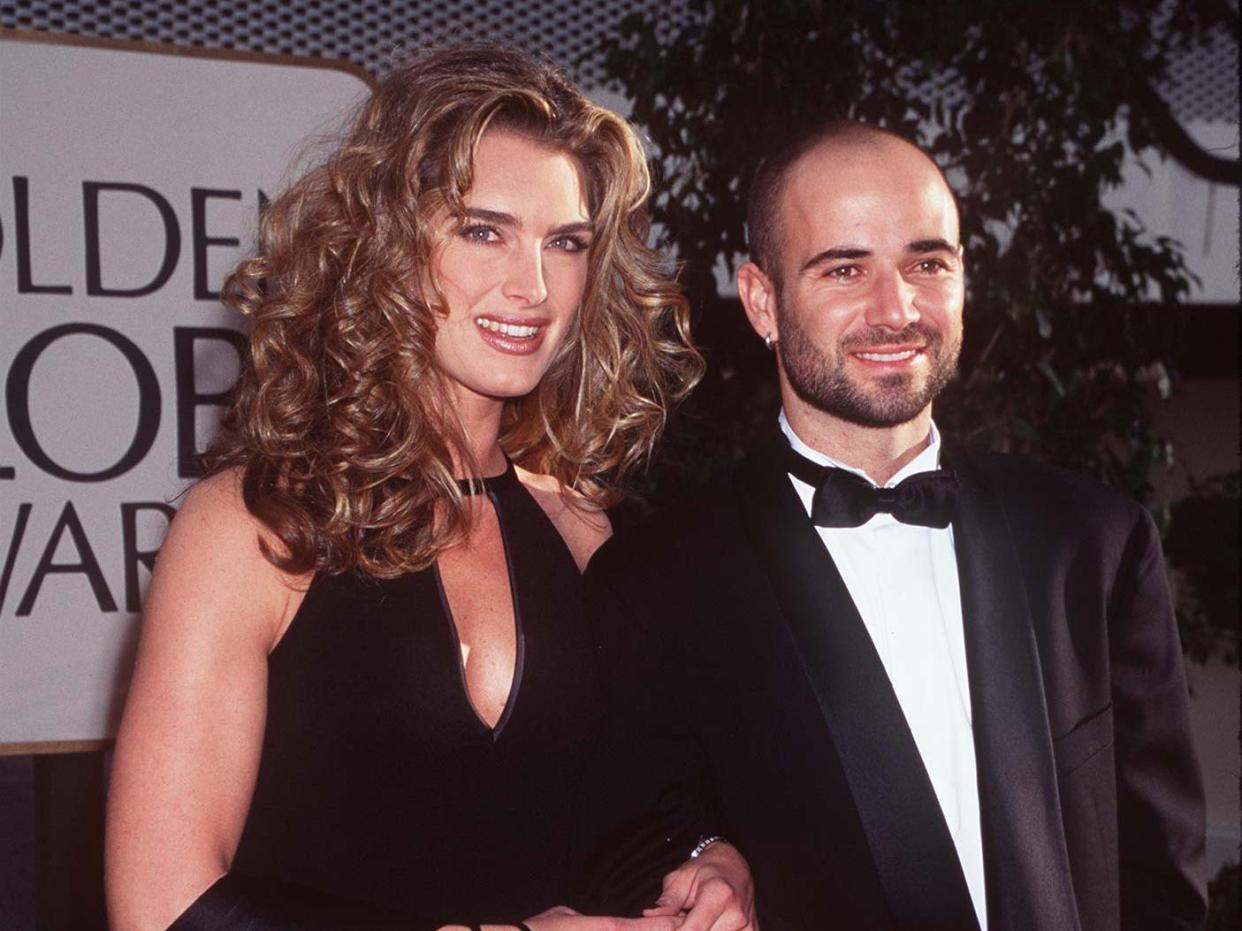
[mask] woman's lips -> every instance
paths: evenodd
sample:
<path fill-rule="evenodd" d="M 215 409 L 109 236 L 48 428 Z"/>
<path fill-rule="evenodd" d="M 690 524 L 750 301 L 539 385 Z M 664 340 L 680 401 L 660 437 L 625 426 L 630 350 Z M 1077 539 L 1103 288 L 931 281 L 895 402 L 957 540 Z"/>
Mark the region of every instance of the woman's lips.
<path fill-rule="evenodd" d="M 546 322 L 537 321 L 504 320 L 481 316 L 475 318 L 475 325 L 482 339 L 490 346 L 498 351 L 511 355 L 528 355 L 538 350 L 542 343 L 547 330 Z"/>

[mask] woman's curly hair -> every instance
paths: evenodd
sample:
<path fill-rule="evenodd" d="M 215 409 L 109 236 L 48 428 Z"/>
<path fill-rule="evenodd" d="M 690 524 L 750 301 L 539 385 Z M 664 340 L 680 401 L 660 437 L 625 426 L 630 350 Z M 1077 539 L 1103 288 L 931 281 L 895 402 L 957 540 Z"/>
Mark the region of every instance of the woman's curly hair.
<path fill-rule="evenodd" d="M 342 146 L 271 203 L 262 217 L 257 255 L 242 262 L 225 282 L 223 300 L 251 318 L 249 349 L 221 438 L 205 460 L 209 471 L 240 470 L 245 505 L 280 541 L 264 553 L 286 572 L 358 572 L 384 578 L 423 568 L 468 530 L 468 515 L 454 475 L 454 459 L 477 471 L 433 356 L 437 322 L 447 311 L 433 284 L 422 294 L 438 239 L 431 220 L 446 209 L 463 218 L 476 145 L 487 128 L 505 128 L 574 157 L 584 177 L 593 231 L 586 288 L 575 321 L 536 390 L 506 404 L 500 441 L 508 457 L 526 469 L 550 475 L 597 507 L 616 501 L 615 481 L 648 457 L 672 404 L 684 397 L 702 374 L 702 361 L 689 339 L 687 305 L 660 256 L 647 246 L 649 176 L 642 147 L 627 122 L 587 100 L 558 70 L 512 48 L 488 43 L 457 46 L 425 54 L 391 74 L 363 106 Z"/>

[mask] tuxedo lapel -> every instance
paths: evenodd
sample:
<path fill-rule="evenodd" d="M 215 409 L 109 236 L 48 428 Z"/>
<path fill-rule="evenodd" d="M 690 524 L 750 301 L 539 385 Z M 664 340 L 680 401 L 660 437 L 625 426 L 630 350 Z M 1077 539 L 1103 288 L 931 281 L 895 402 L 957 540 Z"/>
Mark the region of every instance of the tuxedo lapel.
<path fill-rule="evenodd" d="M 965 929 L 978 926 L 953 842 L 914 741 L 880 659 L 844 583 L 774 454 L 751 460 L 738 477 L 737 492 L 743 523 L 765 567 L 783 616 L 791 630 L 844 771 L 897 927 Z"/>
<path fill-rule="evenodd" d="M 958 507 L 953 526 L 962 600 L 982 820 L 989 927 L 1006 931 L 1055 928 L 1075 931 L 1079 928 L 1060 807 L 1039 656 L 1017 554 L 1000 499 L 980 472 L 954 461 L 960 483 Z"/>

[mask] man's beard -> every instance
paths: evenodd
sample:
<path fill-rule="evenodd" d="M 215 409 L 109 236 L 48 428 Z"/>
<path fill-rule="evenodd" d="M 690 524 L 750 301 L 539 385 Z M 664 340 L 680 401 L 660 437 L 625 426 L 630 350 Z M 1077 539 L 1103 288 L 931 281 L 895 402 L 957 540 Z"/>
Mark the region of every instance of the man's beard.
<path fill-rule="evenodd" d="M 835 361 L 830 360 L 798 323 L 795 316 L 778 303 L 778 319 L 781 337 L 778 350 L 786 377 L 796 394 L 806 403 L 833 417 L 866 427 L 893 427 L 910 421 L 932 402 L 956 375 L 961 346 L 960 334 L 953 334 L 948 343 L 941 332 L 920 322 L 913 323 L 897 332 L 873 328 L 842 342 L 838 347 Z M 845 368 L 849 353 L 869 348 L 911 343 L 922 344 L 929 366 L 926 378 L 919 384 L 916 375 L 910 371 L 896 372 L 870 380 L 869 387 L 851 380 Z"/>

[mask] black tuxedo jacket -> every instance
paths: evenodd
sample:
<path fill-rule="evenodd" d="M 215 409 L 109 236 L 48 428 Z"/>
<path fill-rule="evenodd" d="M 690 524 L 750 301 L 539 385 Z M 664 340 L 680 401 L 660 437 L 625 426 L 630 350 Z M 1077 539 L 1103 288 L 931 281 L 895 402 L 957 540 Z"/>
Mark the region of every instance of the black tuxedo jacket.
<path fill-rule="evenodd" d="M 589 606 L 611 705 L 582 798 L 578 844 L 586 866 L 582 906 L 603 912 L 635 911 L 657 898 L 662 873 L 679 863 L 700 836 L 722 833 L 749 858 L 763 929 L 975 928 L 976 919 L 948 829 L 887 675 L 840 576 L 776 458 L 769 450 L 750 460 L 703 501 L 616 538 L 599 551 L 587 573 Z M 954 531 L 962 598 L 982 820 L 989 927 L 993 930 L 1090 931 L 1197 928 L 1205 912 L 1201 872 L 1204 826 L 1201 785 L 1188 730 L 1186 682 L 1157 533 L 1144 509 L 1084 477 L 1010 457 L 971 454 L 952 461 L 962 487 Z"/>

